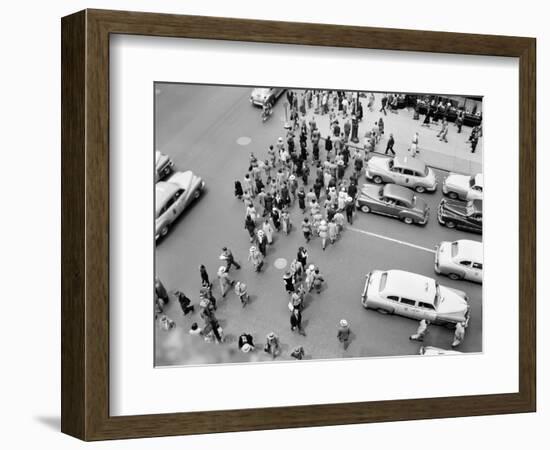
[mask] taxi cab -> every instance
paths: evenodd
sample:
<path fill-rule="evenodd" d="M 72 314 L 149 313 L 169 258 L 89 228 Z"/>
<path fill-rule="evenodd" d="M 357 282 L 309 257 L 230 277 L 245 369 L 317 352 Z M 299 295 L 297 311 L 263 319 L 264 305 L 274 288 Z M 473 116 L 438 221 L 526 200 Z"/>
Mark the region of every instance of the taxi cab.
<path fill-rule="evenodd" d="M 164 181 L 157 182 L 155 186 L 155 241 L 160 238 L 166 236 L 171 225 L 192 202 L 200 197 L 205 187 L 205 183 L 201 178 L 190 171 L 184 172 L 175 172 L 171 177 Z"/>
<path fill-rule="evenodd" d="M 483 246 L 481 242 L 463 239 L 452 242 L 443 241 L 436 247 L 434 268 L 436 273 L 447 276 L 454 280 L 467 280 L 482 284 L 483 274 Z"/>
<path fill-rule="evenodd" d="M 393 183 L 413 189 L 420 193 L 427 191 L 432 192 L 436 190 L 437 186 L 437 182 L 434 171 L 418 158 L 414 158 L 410 156 L 396 156 L 393 158 L 389 158 L 381 156 L 374 156 L 369 159 L 365 172 L 367 180 L 372 180 L 375 184 L 388 183 Z"/>
<path fill-rule="evenodd" d="M 362 305 L 367 309 L 374 309 L 386 314 L 395 314 L 417 320 L 425 319 L 434 324 L 445 325 L 454 325 L 463 321 L 468 326 L 470 314 L 470 308 L 467 295 L 462 291 L 439 285 L 434 279 L 421 275 L 401 270 L 374 270 L 367 275 L 361 299 Z"/>

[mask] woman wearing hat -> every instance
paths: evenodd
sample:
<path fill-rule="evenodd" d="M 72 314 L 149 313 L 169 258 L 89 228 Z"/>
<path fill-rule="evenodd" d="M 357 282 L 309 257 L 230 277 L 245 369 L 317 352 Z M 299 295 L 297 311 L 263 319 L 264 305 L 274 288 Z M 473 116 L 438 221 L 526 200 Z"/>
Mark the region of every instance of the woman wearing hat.
<path fill-rule="evenodd" d="M 267 238 L 265 234 L 262 230 L 258 230 L 257 235 L 258 244 L 258 248 L 260 252 L 263 256 L 264 257 L 266 256 L 267 248 L 267 242 L 268 244 Z"/>
<path fill-rule="evenodd" d="M 263 256 L 259 250 L 254 246 L 251 246 L 249 252 L 248 260 L 252 262 L 256 272 L 260 272 L 263 265 Z"/>
<path fill-rule="evenodd" d="M 340 319 L 337 335 L 337 337 L 339 341 L 342 345 L 344 350 L 348 350 L 347 349 L 349 345 L 350 335 L 350 328 L 348 323 L 347 320 L 343 319 L 341 321 Z"/>
<path fill-rule="evenodd" d="M 289 216 L 288 210 L 285 206 L 281 214 L 281 220 L 283 231 L 286 235 L 288 235 L 290 231 L 291 227 L 290 214 Z"/>
<path fill-rule="evenodd" d="M 267 335 L 266 339 L 266 343 L 264 347 L 264 351 L 267 353 L 271 354 L 273 358 L 277 357 L 280 353 L 280 348 L 279 337 L 273 332 L 272 332 Z"/>
<path fill-rule="evenodd" d="M 217 275 L 219 279 L 220 285 L 220 289 L 222 293 L 222 297 L 226 297 L 225 296 L 229 287 L 234 285 L 235 281 L 230 279 L 225 266 L 220 266 L 218 270 Z"/>
<path fill-rule="evenodd" d="M 262 226 L 262 230 L 265 235 L 267 238 L 267 242 L 270 246 L 273 242 L 273 233 L 274 231 L 268 219 L 266 219 L 263 224 Z"/>
<path fill-rule="evenodd" d="M 318 232 L 322 242 L 322 247 L 323 251 L 324 251 L 326 247 L 326 243 L 328 235 L 328 226 L 326 221 L 325 220 L 321 220 L 319 225 Z"/>

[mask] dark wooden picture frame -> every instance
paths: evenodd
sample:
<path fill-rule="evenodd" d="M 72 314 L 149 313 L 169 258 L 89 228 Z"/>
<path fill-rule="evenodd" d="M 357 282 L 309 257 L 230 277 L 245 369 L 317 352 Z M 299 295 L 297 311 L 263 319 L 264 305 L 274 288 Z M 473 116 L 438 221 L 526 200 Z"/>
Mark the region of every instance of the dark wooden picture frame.
<path fill-rule="evenodd" d="M 86 440 L 115 439 L 376 422 L 526 412 L 536 411 L 536 62 L 536 39 L 530 38 L 343 26 L 98 10 L 86 10 L 62 18 L 62 348 L 62 432 Z M 519 58 L 519 174 L 521 182 L 519 196 L 519 389 L 518 393 L 299 406 L 238 410 L 131 416 L 109 416 L 109 38 L 110 34 L 124 34 L 357 48 L 514 57 Z"/>

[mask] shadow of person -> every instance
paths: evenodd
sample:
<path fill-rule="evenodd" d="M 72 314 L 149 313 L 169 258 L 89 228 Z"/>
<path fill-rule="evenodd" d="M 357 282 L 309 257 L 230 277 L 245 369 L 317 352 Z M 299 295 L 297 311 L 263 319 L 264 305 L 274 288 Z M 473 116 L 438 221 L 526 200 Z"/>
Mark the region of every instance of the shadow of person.
<path fill-rule="evenodd" d="M 55 431 L 60 431 L 61 427 L 61 420 L 60 416 L 40 416 L 33 418 L 39 423 L 40 423 L 46 427 L 51 429 Z"/>

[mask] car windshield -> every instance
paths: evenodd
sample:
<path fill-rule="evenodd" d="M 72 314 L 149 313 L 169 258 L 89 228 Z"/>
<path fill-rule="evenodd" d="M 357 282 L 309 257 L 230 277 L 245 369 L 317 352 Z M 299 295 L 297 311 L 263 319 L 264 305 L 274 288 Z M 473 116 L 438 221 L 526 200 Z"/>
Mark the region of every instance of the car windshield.
<path fill-rule="evenodd" d="M 428 176 L 429 174 L 429 169 L 426 165 L 424 172 L 424 176 Z"/>
<path fill-rule="evenodd" d="M 436 281 L 435 285 L 436 289 L 435 297 L 434 295 L 434 300 L 433 304 L 436 310 L 437 310 L 440 302 L 441 297 L 440 296 L 440 288 L 438 283 Z"/>
<path fill-rule="evenodd" d="M 385 289 L 387 278 L 387 272 L 383 272 L 381 276 L 379 290 L 381 292 Z"/>
<path fill-rule="evenodd" d="M 451 256 L 455 258 L 458 253 L 458 242 L 453 242 L 451 245 Z"/>
<path fill-rule="evenodd" d="M 390 160 L 388 163 L 388 168 L 391 170 L 393 168 L 394 164 L 393 160 Z"/>

